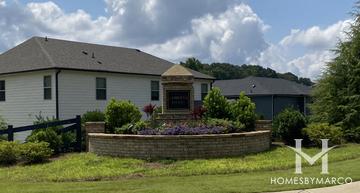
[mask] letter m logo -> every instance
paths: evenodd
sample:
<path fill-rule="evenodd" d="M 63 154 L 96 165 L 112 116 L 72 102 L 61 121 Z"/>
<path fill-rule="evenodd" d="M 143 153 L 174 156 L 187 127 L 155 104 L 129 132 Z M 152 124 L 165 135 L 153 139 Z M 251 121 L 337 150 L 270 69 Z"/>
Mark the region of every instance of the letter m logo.
<path fill-rule="evenodd" d="M 322 151 L 315 155 L 316 156 L 311 157 L 305 153 L 301 151 L 302 141 L 304 139 L 295 139 L 296 143 L 296 148 L 295 148 L 288 146 L 290 148 L 296 153 L 295 156 L 296 167 L 295 170 L 295 174 L 302 174 L 302 165 L 301 167 L 302 162 L 302 158 L 303 158 L 311 165 L 313 165 L 318 159 L 322 158 L 322 170 L 321 174 L 329 174 L 328 169 L 328 152 L 336 146 L 329 148 L 328 147 L 328 143 L 329 139 L 321 139 L 322 143 Z"/>

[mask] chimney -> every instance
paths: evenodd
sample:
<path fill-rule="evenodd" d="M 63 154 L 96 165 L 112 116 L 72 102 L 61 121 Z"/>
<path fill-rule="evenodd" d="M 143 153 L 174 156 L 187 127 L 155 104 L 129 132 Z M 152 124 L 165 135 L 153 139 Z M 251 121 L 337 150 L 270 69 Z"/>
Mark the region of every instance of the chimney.
<path fill-rule="evenodd" d="M 92 54 L 92 58 L 95 58 L 95 55 L 93 51 Z"/>
<path fill-rule="evenodd" d="M 48 41 L 48 39 L 46 35 L 45 37 L 45 41 Z"/>

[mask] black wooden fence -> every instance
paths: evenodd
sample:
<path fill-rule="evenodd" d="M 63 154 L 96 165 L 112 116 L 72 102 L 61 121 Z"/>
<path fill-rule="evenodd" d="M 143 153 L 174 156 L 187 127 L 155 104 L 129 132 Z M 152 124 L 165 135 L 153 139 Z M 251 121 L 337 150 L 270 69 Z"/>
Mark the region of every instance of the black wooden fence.
<path fill-rule="evenodd" d="M 60 129 L 59 132 L 62 133 L 70 132 L 75 130 L 76 136 L 76 141 L 74 145 L 77 151 L 81 151 L 82 134 L 81 133 L 81 116 L 77 115 L 76 118 L 58 121 L 50 122 L 34 125 L 25 126 L 19 127 L 14 128 L 12 125 L 8 125 L 8 129 L 4 130 L 0 130 L 0 135 L 7 134 L 8 140 L 9 141 L 13 141 L 14 139 L 14 133 L 32 130 L 40 129 L 44 129 L 52 127 L 67 125 L 71 125 Z"/>

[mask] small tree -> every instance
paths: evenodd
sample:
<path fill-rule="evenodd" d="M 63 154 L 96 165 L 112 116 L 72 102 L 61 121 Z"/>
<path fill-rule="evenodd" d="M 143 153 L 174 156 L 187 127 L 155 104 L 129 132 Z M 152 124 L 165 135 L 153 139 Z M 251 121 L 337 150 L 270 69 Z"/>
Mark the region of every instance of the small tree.
<path fill-rule="evenodd" d="M 251 129 L 255 127 L 254 126 L 256 118 L 255 107 L 255 103 L 251 102 L 251 100 L 249 97 L 245 96 L 244 92 L 241 92 L 239 98 L 239 99 L 232 103 L 231 104 L 231 110 L 232 118 L 234 121 L 238 121 L 244 124 L 246 124 L 245 125 L 247 129 Z"/>
<path fill-rule="evenodd" d="M 211 89 L 210 91 L 205 98 L 203 104 L 206 110 L 207 110 L 206 115 L 207 117 L 214 118 L 223 119 L 230 118 L 231 116 L 229 106 L 230 106 L 228 101 L 221 93 L 220 89 L 215 87 L 216 88 Z"/>
<path fill-rule="evenodd" d="M 306 125 L 306 120 L 303 114 L 296 110 L 292 108 L 287 108 L 280 113 L 276 116 L 273 122 L 273 136 L 281 139 L 287 144 L 294 144 L 294 139 L 301 139 L 302 137 L 302 130 Z"/>
<path fill-rule="evenodd" d="M 134 123 L 138 122 L 141 118 L 142 117 L 141 113 L 138 108 L 134 104 L 129 101 L 125 100 L 117 100 L 113 98 L 112 98 L 108 104 L 105 110 L 105 120 L 109 127 L 113 129 L 118 128 L 126 124 L 130 123 Z"/>

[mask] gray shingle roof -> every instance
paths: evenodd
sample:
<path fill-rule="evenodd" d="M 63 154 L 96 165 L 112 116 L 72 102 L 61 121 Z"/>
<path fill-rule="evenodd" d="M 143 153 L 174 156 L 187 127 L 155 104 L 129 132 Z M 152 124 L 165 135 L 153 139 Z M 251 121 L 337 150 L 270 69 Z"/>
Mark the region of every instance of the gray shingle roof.
<path fill-rule="evenodd" d="M 48 38 L 46 42 L 44 38 L 38 37 L 34 37 L 0 55 L 0 74 L 47 69 L 54 68 L 58 68 L 82 70 L 127 73 L 154 75 L 160 75 L 168 69 L 174 64 L 170 62 L 146 53 L 136 49 L 101 45 L 61 40 Z M 196 71 L 190 70 L 196 78 L 209 79 L 214 79 L 214 78 Z M 92 57 L 94 52 L 94 58 Z"/>
<path fill-rule="evenodd" d="M 223 95 L 228 96 L 238 96 L 241 91 L 244 91 L 246 95 L 310 95 L 311 87 L 300 84 L 295 82 L 282 79 L 275 78 L 255 77 L 251 76 L 243 79 L 219 80 L 215 81 L 213 85 L 221 89 Z"/>

